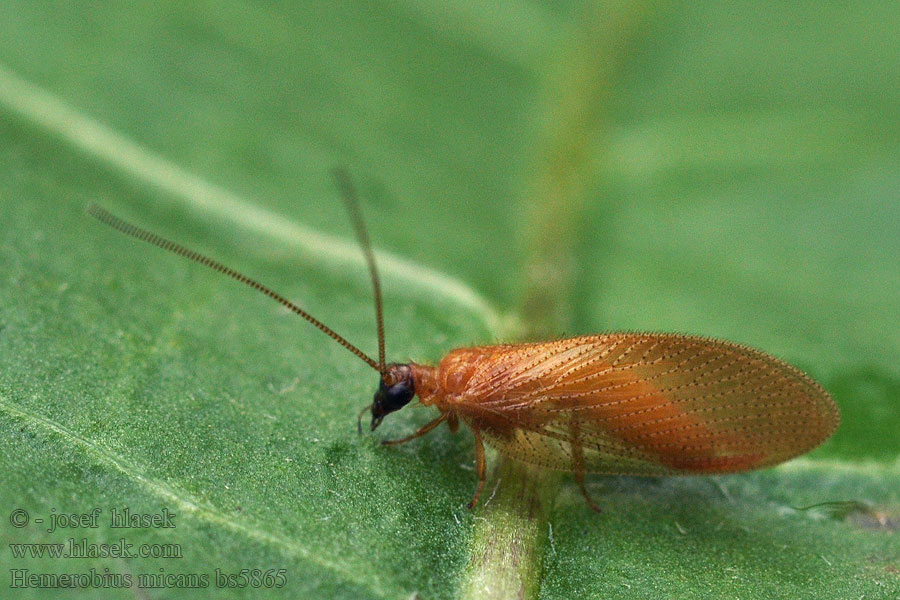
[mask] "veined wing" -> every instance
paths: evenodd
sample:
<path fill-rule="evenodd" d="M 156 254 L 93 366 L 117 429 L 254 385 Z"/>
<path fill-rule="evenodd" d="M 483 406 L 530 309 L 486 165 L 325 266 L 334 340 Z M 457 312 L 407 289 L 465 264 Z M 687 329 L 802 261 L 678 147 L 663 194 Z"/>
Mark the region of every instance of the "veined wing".
<path fill-rule="evenodd" d="M 707 338 L 665 334 L 608 334 L 541 343 L 460 349 L 449 355 L 450 363 L 469 364 L 464 390 L 456 406 L 461 416 L 481 431 L 487 442 L 512 458 L 556 469 L 609 473 L 658 474 L 735 472 L 776 464 L 812 449 L 832 434 L 839 422 L 838 410 L 830 397 L 818 384 L 797 369 L 772 356 L 744 346 Z"/>

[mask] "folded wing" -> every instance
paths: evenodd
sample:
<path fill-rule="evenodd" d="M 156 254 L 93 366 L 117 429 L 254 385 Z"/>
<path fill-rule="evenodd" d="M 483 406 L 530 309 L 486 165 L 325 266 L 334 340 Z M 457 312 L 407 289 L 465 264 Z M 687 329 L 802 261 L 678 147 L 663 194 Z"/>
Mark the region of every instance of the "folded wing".
<path fill-rule="evenodd" d="M 554 469 L 625 474 L 725 473 L 754 469 L 778 463 L 811 450 L 832 434 L 840 420 L 834 401 L 818 384 L 797 369 L 772 356 L 744 346 L 707 338 L 664 334 L 613 334 L 574 338 L 545 343 L 465 348 L 450 354 L 448 364 L 479 364 L 469 371 L 457 406 L 461 417 L 480 430 L 486 442 L 512 458 Z"/>

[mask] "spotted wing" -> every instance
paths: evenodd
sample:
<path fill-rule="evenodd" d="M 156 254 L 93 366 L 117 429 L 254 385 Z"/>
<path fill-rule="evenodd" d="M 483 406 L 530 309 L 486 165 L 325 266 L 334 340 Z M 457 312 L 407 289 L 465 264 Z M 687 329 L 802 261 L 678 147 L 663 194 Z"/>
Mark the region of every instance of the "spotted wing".
<path fill-rule="evenodd" d="M 839 422 L 838 410 L 827 392 L 800 371 L 774 357 L 748 347 L 707 338 L 661 334 L 612 334 L 575 338 L 540 344 L 511 345 L 460 349 L 448 357 L 448 365 L 469 365 L 456 407 L 462 417 L 481 432 L 485 441 L 513 459 L 562 470 L 628 474 L 723 473 L 754 469 L 781 462 L 812 449 L 832 434 Z"/>

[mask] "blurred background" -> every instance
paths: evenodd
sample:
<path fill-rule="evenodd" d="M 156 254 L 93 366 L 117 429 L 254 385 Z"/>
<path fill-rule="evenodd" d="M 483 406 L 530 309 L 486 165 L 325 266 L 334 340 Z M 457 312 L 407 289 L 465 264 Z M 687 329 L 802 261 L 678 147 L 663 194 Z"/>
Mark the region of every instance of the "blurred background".
<path fill-rule="evenodd" d="M 273 240 L 259 245 L 257 236 L 289 222 L 333 238 L 352 239 L 328 169 L 345 165 L 357 180 L 375 247 L 429 271 L 451 276 L 475 299 L 446 325 L 422 325 L 423 312 L 404 300 L 415 279 L 386 276 L 389 348 L 400 354 L 419 351 L 432 360 L 459 343 L 618 330 L 674 331 L 721 337 L 761 348 L 802 367 L 833 393 L 843 412 L 843 426 L 815 456 L 848 464 L 896 465 L 900 451 L 900 63 L 900 12 L 896 3 L 540 2 L 495 3 L 392 0 L 366 3 L 270 2 L 7 2 L 0 4 L 0 233 L 6 305 L 1 314 L 8 331 L 31 331 L 49 318 L 36 299 L 72 280 L 90 281 L 98 260 L 109 278 L 123 268 L 100 250 L 113 234 L 88 228 L 80 211 L 92 199 L 163 232 L 240 261 L 246 257 L 278 284 L 291 286 L 319 260 Z M 372 350 L 370 312 L 327 313 L 369 303 L 363 274 L 357 270 L 333 292 L 302 289 L 301 296 Z M 6 389 L 44 390 L 50 375 L 28 375 L 10 356 L 29 352 L 8 341 Z M 190 288 L 189 267 L 167 276 L 162 265 L 154 284 Z M 164 292 L 131 291 L 160 313 L 169 301 Z M 45 333 L 58 356 L 81 352 L 79 344 Z M 336 361 L 340 351 L 317 350 L 323 342 L 304 330 L 299 343 Z M 128 255 L 135 265 L 160 259 L 143 248 Z M 122 310 L 118 286 L 105 313 Z M 20 288 L 31 277 L 43 278 L 44 287 Z M 155 321 L 135 336 L 153 339 Z M 887 491 L 889 480 L 877 479 L 872 488 Z M 238 206 L 262 210 L 244 218 Z M 56 380 L 62 397 L 75 392 Z"/>

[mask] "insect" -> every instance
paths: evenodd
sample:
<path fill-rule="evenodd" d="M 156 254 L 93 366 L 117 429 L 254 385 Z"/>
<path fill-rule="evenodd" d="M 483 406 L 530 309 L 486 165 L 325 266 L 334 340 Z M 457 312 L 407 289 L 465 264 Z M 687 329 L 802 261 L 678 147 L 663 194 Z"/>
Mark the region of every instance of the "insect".
<path fill-rule="evenodd" d="M 386 445 L 402 444 L 423 436 L 445 422 L 454 433 L 463 421 L 474 434 L 477 483 L 469 508 L 476 506 L 486 478 L 485 443 L 510 458 L 546 468 L 572 472 L 590 508 L 600 511 L 584 485 L 585 473 L 660 475 L 735 473 L 777 464 L 811 450 L 833 434 L 840 421 L 839 411 L 828 393 L 806 374 L 775 357 L 743 345 L 703 337 L 658 333 L 613 333 L 542 342 L 465 347 L 450 351 L 437 365 L 386 363 L 381 288 L 375 260 L 352 181 L 343 170 L 334 172 L 368 265 L 374 293 L 378 343 L 377 361 L 292 302 L 258 282 L 214 260 L 122 220 L 94 204 L 87 209 L 90 214 L 115 229 L 220 272 L 271 297 L 324 332 L 379 373 L 379 382 L 372 403 L 360 412 L 357 425 L 361 434 L 363 415 L 370 410 L 373 432 L 389 414 L 401 409 L 418 396 L 423 405 L 435 405 L 440 415 L 405 438 L 381 442 Z"/>

